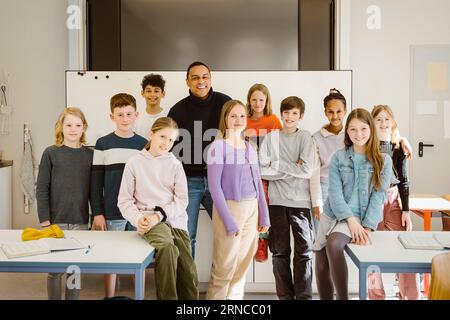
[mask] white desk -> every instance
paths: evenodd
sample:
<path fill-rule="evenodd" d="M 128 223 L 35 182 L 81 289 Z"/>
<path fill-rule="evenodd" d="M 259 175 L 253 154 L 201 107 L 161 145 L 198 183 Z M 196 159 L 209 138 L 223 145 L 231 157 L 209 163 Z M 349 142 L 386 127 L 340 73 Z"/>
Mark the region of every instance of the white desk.
<path fill-rule="evenodd" d="M 146 268 L 153 259 L 154 253 L 154 248 L 139 236 L 137 232 L 125 231 L 64 231 L 66 237 L 73 237 L 79 240 L 86 245 L 93 245 L 93 248 L 86 254 L 86 249 L 60 252 L 55 252 L 48 254 L 12 259 L 8 259 L 0 248 L 0 272 L 23 272 L 46 273 L 62 273 L 66 272 L 67 268 L 74 265 L 79 267 L 82 273 L 109 274 L 135 274 L 135 298 L 141 301 L 144 297 L 144 281 L 143 274 Z M 21 241 L 21 236 L 22 230 L 0 230 L 0 243 L 7 242 Z"/>
<path fill-rule="evenodd" d="M 367 272 L 377 268 L 383 273 L 431 273 L 431 264 L 432 258 L 436 255 L 445 252 L 449 250 L 419 250 L 405 249 L 397 237 L 401 231 L 377 231 L 371 233 L 371 237 L 372 245 L 362 246 L 351 244 L 346 246 L 346 251 L 359 270 L 359 299 L 364 301 L 367 297 Z M 427 232 L 427 234 L 442 233 L 445 232 L 417 231 L 412 231 L 411 234 L 419 234 Z"/>
<path fill-rule="evenodd" d="M 415 213 L 420 217 L 424 219 L 424 231 L 431 231 L 431 220 L 432 216 L 436 216 L 441 217 L 442 215 L 441 211 L 450 211 L 450 201 L 434 195 L 410 195 L 409 200 L 409 209 Z"/>

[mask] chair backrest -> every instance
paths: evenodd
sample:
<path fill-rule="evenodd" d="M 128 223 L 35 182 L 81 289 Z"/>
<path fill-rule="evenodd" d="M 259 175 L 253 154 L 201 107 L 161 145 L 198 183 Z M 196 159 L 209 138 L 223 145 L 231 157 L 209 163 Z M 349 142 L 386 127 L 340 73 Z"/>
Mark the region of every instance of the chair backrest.
<path fill-rule="evenodd" d="M 431 280 L 429 298 L 431 300 L 450 300 L 450 252 L 448 253 L 443 253 L 435 256 L 432 260 L 432 265 Z"/>

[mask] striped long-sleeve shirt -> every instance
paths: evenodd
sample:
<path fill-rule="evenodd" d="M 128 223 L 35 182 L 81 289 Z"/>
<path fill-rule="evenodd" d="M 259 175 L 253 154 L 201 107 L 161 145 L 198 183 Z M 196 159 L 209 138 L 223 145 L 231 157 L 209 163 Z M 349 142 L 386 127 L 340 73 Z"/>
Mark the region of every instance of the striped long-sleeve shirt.
<path fill-rule="evenodd" d="M 124 219 L 117 205 L 117 201 L 123 173 L 126 161 L 132 156 L 140 152 L 147 143 L 146 139 L 136 134 L 132 137 L 128 138 L 124 138 L 117 136 L 114 132 L 98 139 L 95 146 L 93 161 L 91 183 L 91 203 L 93 216 L 103 214 L 107 220 L 111 220 Z"/>

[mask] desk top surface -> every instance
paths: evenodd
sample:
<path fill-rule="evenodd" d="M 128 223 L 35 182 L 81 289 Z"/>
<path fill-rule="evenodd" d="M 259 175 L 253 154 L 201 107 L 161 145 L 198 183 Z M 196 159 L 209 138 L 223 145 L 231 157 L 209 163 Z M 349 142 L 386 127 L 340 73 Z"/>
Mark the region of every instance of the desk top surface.
<path fill-rule="evenodd" d="M 431 210 L 433 211 L 450 210 L 450 201 L 448 201 L 442 198 L 438 197 L 428 196 L 430 197 L 414 196 L 410 196 L 409 199 L 409 208 L 412 210 Z"/>
<path fill-rule="evenodd" d="M 348 247 L 349 254 L 355 255 L 358 260 L 363 263 L 393 263 L 406 264 L 410 263 L 415 264 L 431 264 L 432 258 L 437 255 L 446 252 L 450 252 L 450 250 L 427 250 L 405 249 L 404 247 L 398 239 L 398 235 L 403 231 L 377 231 L 371 233 L 371 245 L 363 246 L 353 244 L 349 244 Z M 446 232 L 423 231 L 413 231 L 410 233 L 419 235 L 426 233 L 431 235 L 437 233 L 444 233 Z"/>
<path fill-rule="evenodd" d="M 8 259 L 0 248 L 0 265 L 22 265 L 43 263 L 47 264 L 69 263 L 91 265 L 101 264 L 128 265 L 138 265 L 143 263 L 153 252 L 154 248 L 139 236 L 137 232 L 129 231 L 65 231 L 64 232 L 67 238 L 73 237 L 84 244 L 93 246 L 87 254 L 85 249 L 55 252 L 39 255 L 12 259 Z M 13 242 L 21 241 L 21 236 L 22 230 L 0 230 L 0 243 Z"/>

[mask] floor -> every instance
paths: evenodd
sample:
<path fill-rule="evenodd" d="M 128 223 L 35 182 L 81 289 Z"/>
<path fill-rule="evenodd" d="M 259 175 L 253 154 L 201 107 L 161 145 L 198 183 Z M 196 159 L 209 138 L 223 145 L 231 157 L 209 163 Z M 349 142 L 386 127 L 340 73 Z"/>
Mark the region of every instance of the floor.
<path fill-rule="evenodd" d="M 47 300 L 47 295 L 46 286 L 47 274 L 29 273 L 0 273 L 0 300 Z M 99 300 L 104 298 L 103 275 L 82 275 L 80 299 L 87 300 Z M 116 292 L 116 296 L 121 296 L 134 297 L 134 289 L 132 276 L 126 275 L 120 275 Z M 156 299 L 153 269 L 148 269 L 146 273 L 145 299 Z M 243 299 L 250 300 L 276 300 L 277 296 L 273 293 L 246 293 Z M 395 292 L 388 293 L 387 299 L 395 299 Z M 351 294 L 350 299 L 354 300 L 359 298 L 356 294 Z M 204 299 L 204 293 L 200 293 L 200 299 Z M 318 299 L 316 293 L 312 299 Z"/>
<path fill-rule="evenodd" d="M 46 285 L 47 281 L 47 274 L 31 273 L 0 273 L 0 300 L 47 300 L 47 294 Z M 104 298 L 103 275 L 82 275 L 80 299 L 87 300 L 96 300 Z M 132 275 L 120 275 L 116 291 L 116 296 L 121 296 L 134 297 L 134 289 Z M 146 271 L 145 299 L 156 299 L 156 295 L 154 283 L 154 277 L 153 268 Z M 252 300 L 266 300 L 277 299 L 276 295 L 271 293 L 245 294 L 245 299 Z M 204 293 L 200 293 L 200 299 L 204 299 Z"/>

